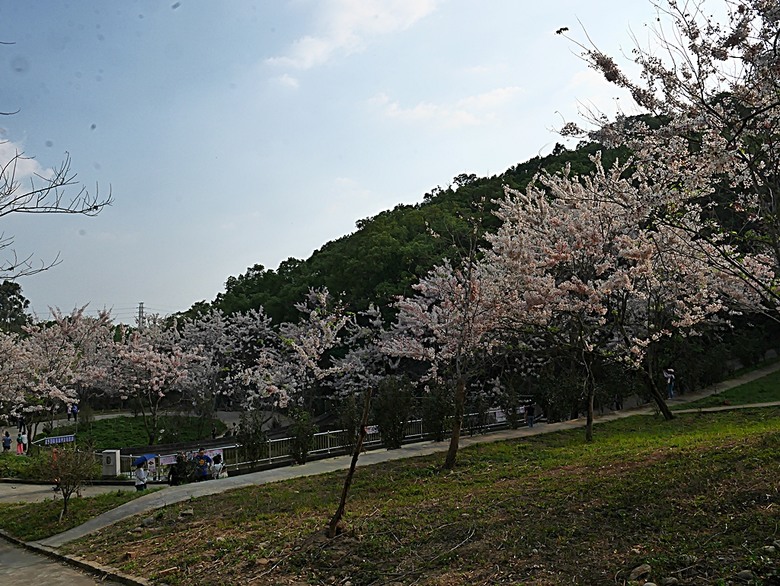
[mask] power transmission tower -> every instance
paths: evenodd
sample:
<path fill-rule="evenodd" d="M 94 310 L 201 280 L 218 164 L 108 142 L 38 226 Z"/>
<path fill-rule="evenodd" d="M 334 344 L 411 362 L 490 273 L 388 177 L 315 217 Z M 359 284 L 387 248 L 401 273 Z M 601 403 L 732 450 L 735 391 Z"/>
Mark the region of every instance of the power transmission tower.
<path fill-rule="evenodd" d="M 138 329 L 141 330 L 144 328 L 144 304 L 143 302 L 139 302 L 137 322 Z"/>

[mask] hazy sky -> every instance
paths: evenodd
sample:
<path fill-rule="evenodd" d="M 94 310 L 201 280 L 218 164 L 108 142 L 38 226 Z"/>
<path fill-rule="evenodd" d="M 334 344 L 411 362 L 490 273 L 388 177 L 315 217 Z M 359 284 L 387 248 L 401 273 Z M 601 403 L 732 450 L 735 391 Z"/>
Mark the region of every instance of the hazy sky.
<path fill-rule="evenodd" d="M 130 321 L 142 300 L 147 312 L 173 313 L 222 292 L 226 279 L 257 263 L 273 269 L 287 257 L 305 258 L 328 241 L 354 231 L 356 222 L 402 203 L 417 203 L 432 187 L 448 185 L 457 174 L 494 175 L 537 154 L 548 154 L 559 138 L 554 131 L 565 120 L 577 119 L 578 106 L 595 103 L 613 113 L 617 93 L 578 58 L 576 47 L 554 32 L 566 25 L 579 40 L 585 38 L 579 21 L 603 51 L 631 51 L 633 35 L 644 42 L 655 13 L 645 0 L 549 0 L 541 3 L 516 0 L 180 0 L 104 0 L 44 1 L 0 0 L 0 41 L 14 44 L 0 45 L 0 111 L 20 113 L 0 118 L 0 159 L 16 149 L 32 156 L 42 169 L 58 165 L 68 151 L 74 171 L 88 188 L 113 192 L 115 203 L 96 217 L 11 215 L 0 219 L 0 231 L 16 237 L 15 248 L 45 261 L 60 255 L 62 263 L 51 270 L 19 281 L 37 316 L 46 317 L 50 305 L 66 311 L 88 303 L 91 311 L 111 307 L 117 320 Z"/>

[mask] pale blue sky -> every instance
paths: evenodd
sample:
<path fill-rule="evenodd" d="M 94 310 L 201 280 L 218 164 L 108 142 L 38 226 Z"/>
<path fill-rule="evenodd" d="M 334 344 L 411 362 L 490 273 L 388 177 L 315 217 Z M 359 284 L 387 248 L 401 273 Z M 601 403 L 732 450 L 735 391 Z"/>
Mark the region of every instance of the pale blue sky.
<path fill-rule="evenodd" d="M 0 41 L 15 43 L 0 46 L 0 111 L 21 110 L 14 116 L 0 118 L 0 138 L 34 158 L 44 168 L 56 165 L 67 150 L 83 183 L 113 191 L 115 204 L 97 217 L 3 217 L 0 229 L 16 238 L 16 249 L 47 261 L 60 253 L 63 263 L 47 272 L 19 280 L 40 318 L 54 305 L 65 311 L 89 303 L 90 310 L 112 308 L 117 319 L 129 321 L 141 300 L 149 311 L 171 313 L 216 296 L 228 278 L 259 262 L 271 269 L 288 257 L 305 258 L 328 241 L 354 231 L 356 221 L 403 203 L 417 203 L 430 188 L 447 185 L 460 172 L 491 175 L 553 148 L 562 119 L 576 119 L 578 103 L 594 103 L 612 113 L 616 92 L 578 59 L 575 46 L 553 32 L 564 25 L 582 40 L 578 18 L 604 51 L 631 50 L 631 33 L 644 40 L 655 13 L 649 2 L 616 0 L 526 2 L 518 0 L 326 0 L 230 1 L 75 0 L 71 2 L 0 0 Z"/>

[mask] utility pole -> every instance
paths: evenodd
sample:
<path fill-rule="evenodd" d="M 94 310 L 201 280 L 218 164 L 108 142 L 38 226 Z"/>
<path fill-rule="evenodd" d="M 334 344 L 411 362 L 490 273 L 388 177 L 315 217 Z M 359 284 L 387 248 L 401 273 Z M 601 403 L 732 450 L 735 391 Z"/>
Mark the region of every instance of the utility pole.
<path fill-rule="evenodd" d="M 137 321 L 138 329 L 141 330 L 144 328 L 144 304 L 143 302 L 139 302 L 138 313 Z"/>

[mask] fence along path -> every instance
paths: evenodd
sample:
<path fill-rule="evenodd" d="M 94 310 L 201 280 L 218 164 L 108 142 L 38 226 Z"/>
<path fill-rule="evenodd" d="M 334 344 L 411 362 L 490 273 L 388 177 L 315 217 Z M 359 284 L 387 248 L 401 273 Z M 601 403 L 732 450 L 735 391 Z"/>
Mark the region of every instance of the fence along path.
<path fill-rule="evenodd" d="M 264 442 L 264 456 L 253 459 L 247 459 L 244 451 L 236 442 L 234 437 L 227 436 L 204 442 L 194 442 L 185 449 L 184 453 L 195 452 L 196 444 L 205 447 L 207 452 L 215 450 L 222 454 L 223 460 L 230 471 L 245 468 L 271 467 L 292 465 L 293 438 L 285 437 L 269 439 Z M 308 452 L 309 459 L 319 459 L 351 452 L 351 445 L 346 441 L 347 433 L 344 429 L 314 433 L 313 446 Z M 468 414 L 464 416 L 463 433 L 472 435 L 478 433 L 487 433 L 508 427 L 503 411 L 497 408 L 488 410 L 485 414 Z M 425 441 L 426 433 L 421 419 L 407 421 L 404 439 L 404 443 Z M 157 449 L 153 446 L 148 448 L 139 448 L 138 452 L 126 453 L 121 456 L 121 473 L 129 478 L 133 475 L 132 463 L 136 458 Z M 378 449 L 384 446 L 378 426 L 368 426 L 367 433 L 363 445 L 368 450 Z M 163 450 L 158 453 L 162 464 L 174 463 L 177 450 Z"/>

